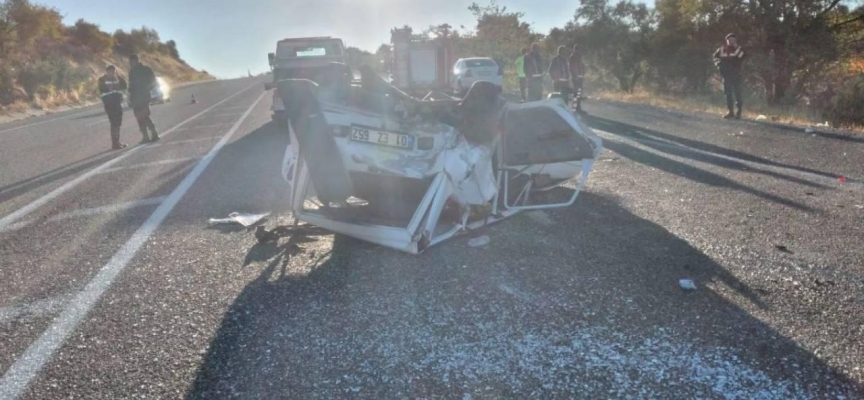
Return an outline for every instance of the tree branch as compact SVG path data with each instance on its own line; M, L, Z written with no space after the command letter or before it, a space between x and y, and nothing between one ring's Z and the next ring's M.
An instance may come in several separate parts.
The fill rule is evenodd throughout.
M838 23L831 26L831 29L837 29L844 25L855 22L860 21L864 21L864 13L862 13L862 14L854 18L841 22Z
M839 4L841 0L832 0L831 4L824 10L817 15L816 17L817 19L823 16L829 12L833 9Z

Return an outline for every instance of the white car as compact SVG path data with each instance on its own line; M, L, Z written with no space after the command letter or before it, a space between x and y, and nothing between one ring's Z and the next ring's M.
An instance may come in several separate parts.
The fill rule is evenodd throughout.
M454 92L459 95L466 93L473 83L477 81L487 81L501 87L503 83L503 70L493 59L484 57L458 59L454 67L452 87Z
M151 90L151 104L163 103L171 101L170 92L171 89L165 81L165 80L160 77L155 78L157 82L157 86Z

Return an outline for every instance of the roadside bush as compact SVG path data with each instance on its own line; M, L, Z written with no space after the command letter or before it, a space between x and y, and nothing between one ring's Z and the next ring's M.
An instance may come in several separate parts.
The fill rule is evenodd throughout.
M14 93L13 89L14 79L14 73L12 68L7 65L0 65L0 105L8 104L14 101Z
M87 48L98 54L104 54L113 49L114 43L114 39L111 35L100 30L98 25L87 22L80 18L73 26L68 29L68 33L74 44Z
M35 99L37 94L44 96L54 93L58 90L67 92L72 91L80 91L84 89L89 79L89 71L85 68L75 66L66 60L58 59L60 60L42 61L23 65L19 70L17 76L19 83L24 89L31 100Z
M864 126L864 73L849 79L840 89L834 99L832 108L826 114L832 125L836 126L851 125Z

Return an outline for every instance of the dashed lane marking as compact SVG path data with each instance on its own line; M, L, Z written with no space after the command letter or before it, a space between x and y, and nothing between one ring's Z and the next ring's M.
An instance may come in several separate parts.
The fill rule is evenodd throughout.
M266 93L262 93L222 138L157 208L144 223L85 287L69 301L64 309L54 320L51 325L24 353L6 372L0 382L0 399L12 399L17 398L68 337L77 327L89 311L133 258L137 252L152 235L220 151L263 98Z
M106 169L100 172L102 174L131 169L136 169L173 164L197 160L198 160L202 157L186 157L184 158L179 158L162 160L151 162L130 165L117 167Z
M161 197L149 198L104 206L75 210L69 212L56 215L47 218L45 222L55 222L73 218L118 212L140 207L159 204L167 198L163 196ZM26 220L17 222L0 229L0 233L8 232L20 229L29 226L39 220Z
M28 215L37 209L68 191L72 189L93 176L110 167L143 148L151 147L151 145L146 146L137 146L85 173L72 180L13 212L0 219L0 230ZM217 103L181 122L163 133L163 136L167 136L181 127L210 111L222 104L254 87L258 87L258 84L253 84L231 95Z

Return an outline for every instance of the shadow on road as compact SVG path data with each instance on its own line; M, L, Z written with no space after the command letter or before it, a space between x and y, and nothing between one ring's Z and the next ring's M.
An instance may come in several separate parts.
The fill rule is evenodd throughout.
M107 150L65 166L59 167L34 177L29 178L0 188L0 203L4 202L42 186L65 178L96 166L104 162L112 156L119 156L121 152Z
M746 153L699 141L624 123L595 116L586 116L585 121L589 126L618 135L630 137L647 137L664 140L706 152L760 164L814 174L834 179L840 175L809 168L781 163ZM719 163L715 165L730 168L736 168L727 164L730 160L719 161L717 157L709 157L703 153L696 156L698 160L710 163ZM778 173L776 177L785 179L789 177ZM764 173L770 171L758 171Z
M808 212L817 212L813 208L795 201L788 199L744 185L721 175L648 151L632 146L621 141L606 139L604 143L604 147L636 162L676 175L708 185L727 188L747 193L792 208ZM675 149L665 144L656 142L652 144L652 140L644 140L639 142L659 151L728 168L742 170L745 165L721 158L699 153L695 154L685 149ZM595 117L589 117L585 120L591 127L629 138L657 134L652 131ZM814 187L824 186L796 178L768 171L747 169L754 172Z
M713 260L657 224L634 215L610 198L583 192L575 206L552 213L553 225L543 227L520 216L488 228L493 243L482 249L469 248L458 238L415 257L336 235L327 254L311 254L312 245L326 237L303 234L251 249L241 268L260 268L260 276L246 285L222 320L187 398L405 398L409 397L476 398L664 398L707 398L727 396L739 398L806 398L816 390L832 387L841 393L864 395L861 387L717 292L727 286L757 306L768 307L757 294ZM699 289L688 293L677 286L681 277L693 278Z

